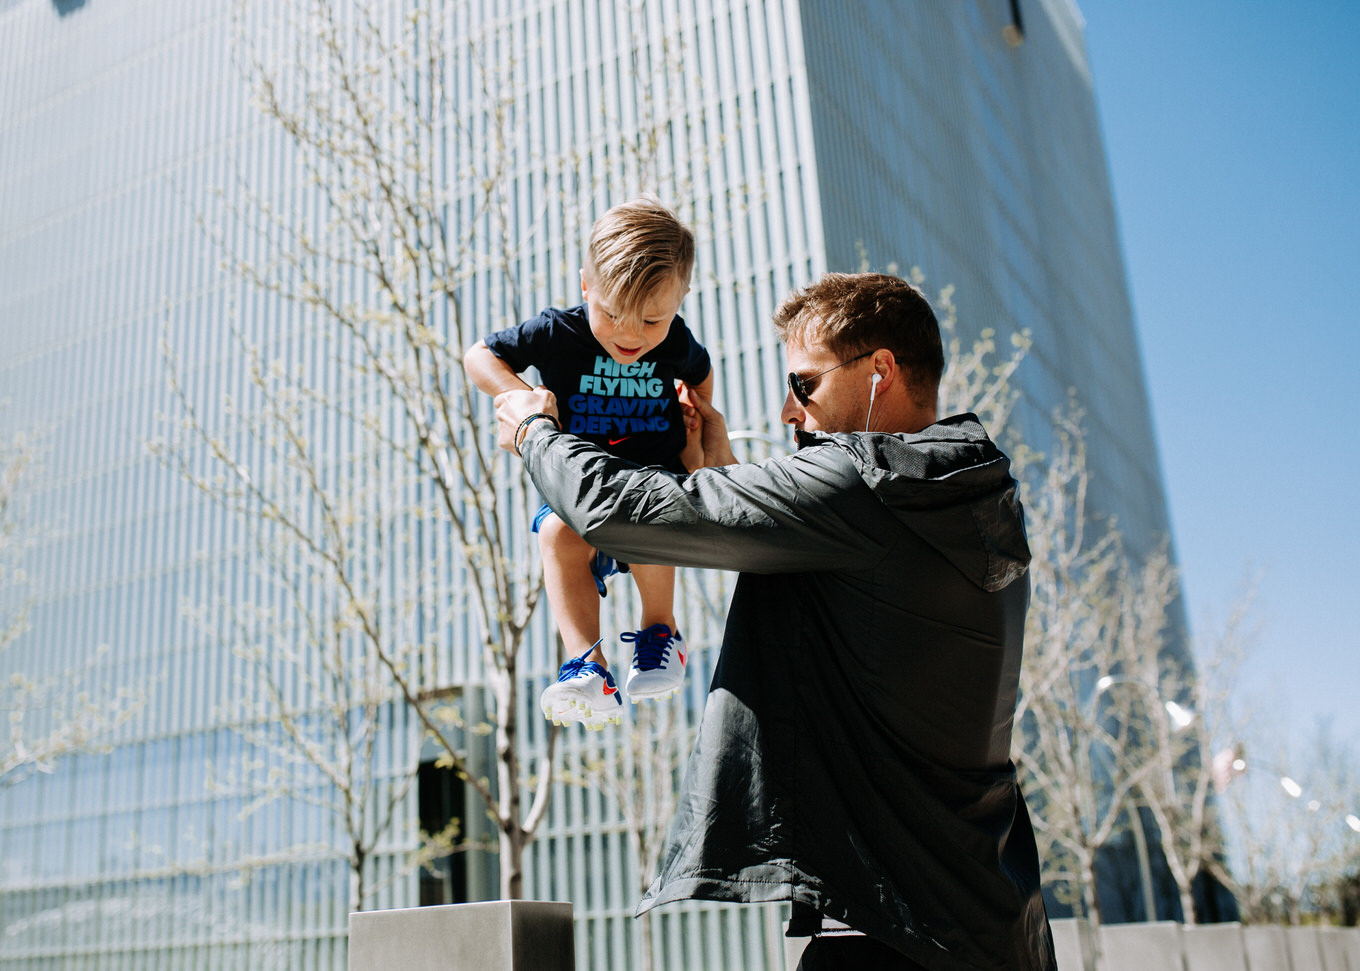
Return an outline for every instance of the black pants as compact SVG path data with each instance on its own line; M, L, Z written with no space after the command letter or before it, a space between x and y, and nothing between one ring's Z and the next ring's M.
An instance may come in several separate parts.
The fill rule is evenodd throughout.
M858 936L832 936L828 937L814 937L805 950L796 971L926 971L922 966L905 957L892 948L868 937Z

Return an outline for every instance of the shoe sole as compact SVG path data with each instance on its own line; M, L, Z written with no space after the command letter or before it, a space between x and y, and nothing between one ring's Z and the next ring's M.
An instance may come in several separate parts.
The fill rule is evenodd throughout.
M598 712L586 703L573 699L569 699L565 709L553 709L551 705L540 706L546 719L556 726L563 727L572 724L580 724L589 731L601 731L609 724L622 725L622 714L607 714Z
M648 692L636 693L630 692L628 696L630 703L636 704L641 701L665 701L677 695L680 691L680 686L678 686L659 692Z
M595 709L586 693L569 689L549 692L553 685L540 696L540 709L547 720L560 728L572 723L582 724L587 730L598 731L610 724L622 724L622 705L616 700L610 708Z
M652 672L630 672L630 679L624 686L629 701L635 704L640 701L664 701L679 693L684 686L687 672L683 666L679 670L679 674L668 684L660 679L644 677ZM638 686L628 682L642 682ZM667 674L675 674L670 670Z

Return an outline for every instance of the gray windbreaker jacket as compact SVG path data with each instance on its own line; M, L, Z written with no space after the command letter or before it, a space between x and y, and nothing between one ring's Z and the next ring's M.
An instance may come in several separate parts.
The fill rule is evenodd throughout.
M740 570L710 691L658 878L638 910L687 897L742 902L787 900L881 939L928 968L1053 969L1051 936L1041 897L1035 842L1009 753L1028 594L1028 548L1009 462L970 414L909 434L800 435L796 454L762 463L705 469L686 477L632 465L541 422L532 424L521 450L530 475L550 506L589 543L620 560Z

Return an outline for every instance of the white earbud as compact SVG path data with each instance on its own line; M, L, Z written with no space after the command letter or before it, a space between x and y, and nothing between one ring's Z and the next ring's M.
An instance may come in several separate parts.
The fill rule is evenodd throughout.
M882 378L881 374L875 371L871 378L871 391L868 410L866 417L865 431L869 431L869 422L876 393L876 389Z

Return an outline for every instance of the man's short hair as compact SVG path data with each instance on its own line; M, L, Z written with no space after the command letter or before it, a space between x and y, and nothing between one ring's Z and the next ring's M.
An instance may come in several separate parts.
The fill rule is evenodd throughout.
M613 207L598 219L593 226L586 255L587 285L599 289L612 304L615 312L626 315L636 313L652 294L671 279L678 278L687 289L695 258L694 234L653 194L645 194L639 198Z
M908 375L908 386L914 401L929 408L934 405L944 367L943 349L938 323L931 306L919 288L896 276L874 273L827 273L809 286L790 295L775 312L773 322L781 341L807 346L820 344L843 361L880 348L888 348Z

